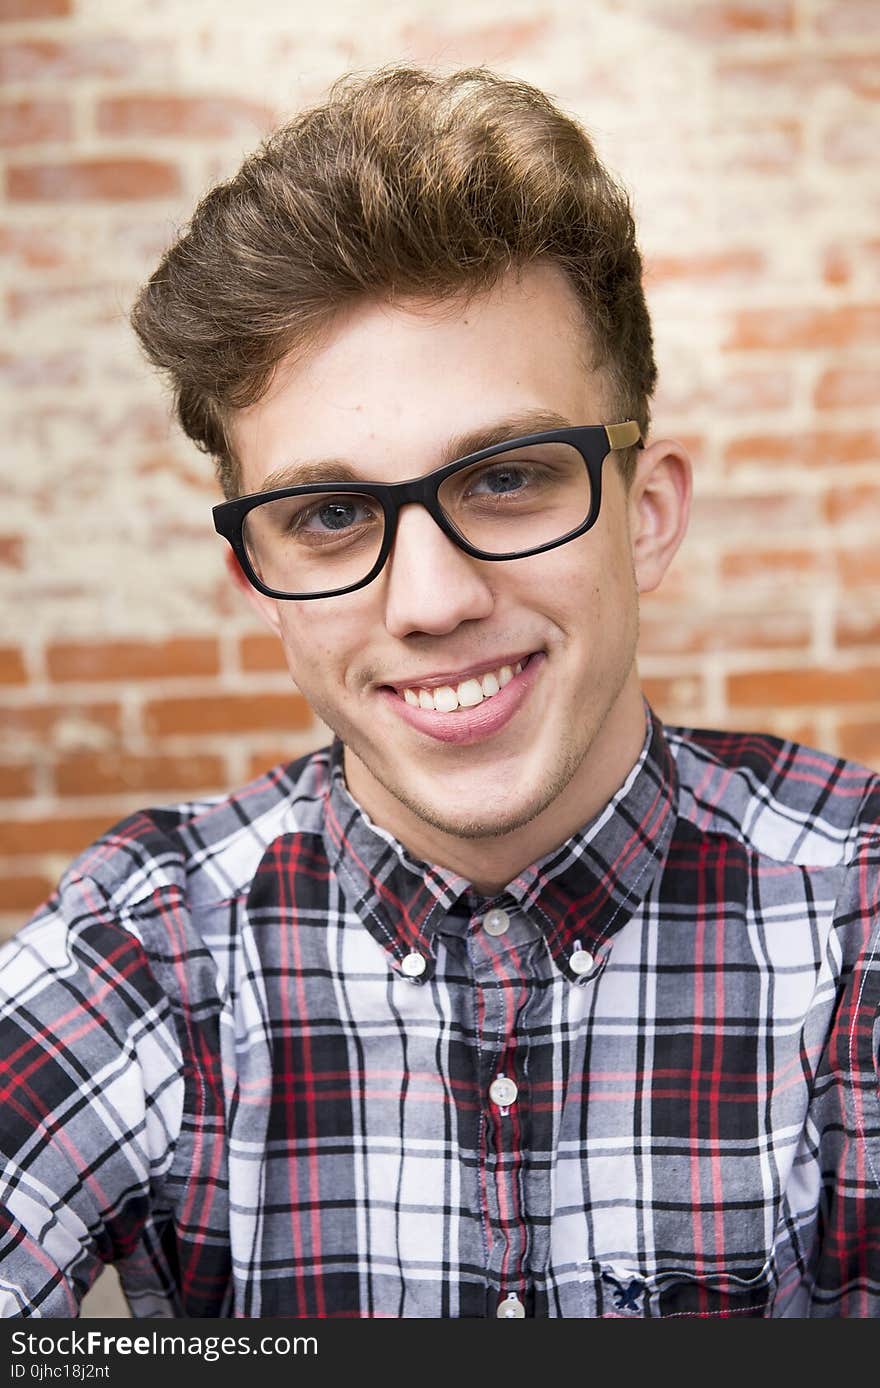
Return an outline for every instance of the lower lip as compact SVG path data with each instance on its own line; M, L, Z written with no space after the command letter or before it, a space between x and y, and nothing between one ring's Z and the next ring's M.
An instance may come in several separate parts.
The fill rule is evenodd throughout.
M530 694L546 657L540 652L531 656L519 674L514 676L497 694L485 699L477 706L444 713L414 707L388 688L382 688L380 692L397 716L414 728L440 742L459 745L473 744L495 734L511 721Z

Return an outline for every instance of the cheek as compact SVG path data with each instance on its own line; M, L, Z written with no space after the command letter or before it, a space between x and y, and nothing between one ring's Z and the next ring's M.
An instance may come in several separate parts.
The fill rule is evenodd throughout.
M544 565L535 571L532 585L524 590L529 595L533 606L540 602L545 612L557 625L574 634L588 635L591 643L604 640L614 642L628 630L637 607L637 591L631 553L625 544L609 542L608 537L591 532L579 540L543 555Z
M351 606L344 612L333 612L329 606L320 603L304 604L296 611L282 614L281 637L288 669L294 681L308 697L309 691L338 687L346 678L348 672L357 665L359 653L363 652L369 623L365 614L356 612Z
M326 674L334 656L338 658L340 650L338 638L333 635L333 624L297 614L295 618L281 621L281 636L288 668L296 683L305 688L321 680L322 673Z

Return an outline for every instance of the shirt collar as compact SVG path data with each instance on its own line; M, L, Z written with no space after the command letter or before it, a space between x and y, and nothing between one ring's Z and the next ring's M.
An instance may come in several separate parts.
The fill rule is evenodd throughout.
M467 880L452 871L416 860L392 834L374 824L351 796L345 784L342 743L336 738L331 749L323 826L325 849L349 906L400 967L407 955L420 955L426 966L414 981L425 982L433 975L436 924L466 895L474 912L514 902L540 926L555 964L573 983L584 980L568 963L573 950L589 951L597 961L605 956L611 940L641 904L666 857L677 813L678 783L674 761L660 722L646 706L646 735L641 754L623 784L601 812L558 847L522 871L496 897L478 898Z

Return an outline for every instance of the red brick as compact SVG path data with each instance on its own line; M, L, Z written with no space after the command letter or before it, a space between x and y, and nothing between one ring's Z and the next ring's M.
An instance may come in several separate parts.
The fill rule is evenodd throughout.
M880 527L880 485L866 485L862 486L836 486L830 491L825 500L825 516L831 523L844 523L850 521L859 521L864 527L871 526L875 528Z
M174 93L156 93L147 95L124 96L104 99L97 104L97 127L100 133L115 136L202 138L212 139L254 134L269 129L275 122L275 112L268 106L232 97L228 94L213 96L186 96Z
M47 648L47 663L50 676L54 681L94 681L144 679L215 675L219 673L219 656L216 639L179 637L155 642L125 640L96 643L58 643Z
M825 350L875 344L880 332L880 305L849 305L834 307L807 307L798 309L781 306L774 308L746 309L734 315L730 334L723 346L729 350L775 349L780 350Z
M22 654L19 649L11 647L0 647L0 684L22 684L27 682L27 674Z
M864 548L848 548L836 550L833 555L837 575L846 588L880 585L880 549L874 544Z
M428 18L405 24L402 29L399 42L413 60L436 61L438 53L442 53L444 62L471 62L476 51L490 62L530 54L550 30L552 22L548 16L539 15L520 19L503 19L481 23L445 23L440 19Z
M68 40L47 38L12 40L0 46L0 84L52 83L56 88L76 80L129 80L141 72L167 70L171 48L167 41L131 40L119 35L98 33L82 39Z
M649 674L642 677L642 689L650 704L661 717L670 722L687 722L700 705L703 693L702 681L699 675L679 675L671 677L655 676Z
M749 249L731 249L722 251L650 257L646 263L646 284L648 288L664 281L687 280L708 280L712 281L753 279L764 270L766 263L764 255L757 251Z
M61 353L35 355L27 354L16 357L0 354L0 384L14 390L51 387L68 387L82 384L85 372L85 358L74 350Z
M794 390L792 372L781 369L757 370L742 369L728 372L721 378L713 395L714 406L717 410L734 415L753 412L784 409L792 403Z
M117 703L83 703L66 699L64 703L34 703L24 707L6 706L0 715L0 731L16 749L21 742L39 741L43 745L62 739L66 747L104 745L116 740L121 728L121 711Z
M24 565L24 537L20 535L0 534L0 566L12 569L22 569Z
M84 283L72 285L53 284L24 289L11 289L6 296L6 304L9 317L14 321L37 318L51 318L56 325L64 321L66 327L73 323L78 327L88 324L117 324L119 317L118 289L108 283ZM94 429L103 421L96 420L93 412L89 422Z
M713 42L757 35L786 36L794 32L794 5L788 0L739 0L739 4L726 0L704 0L700 3L681 4L679 0L671 0L662 7L652 6L647 15L649 21L684 34L688 37Z
M840 612L835 623L835 639L837 646L844 649L862 646L869 646L876 650L880 645L880 611L870 611L859 607ZM880 689L878 689L878 700L880 700Z
M880 717L865 721L844 721L839 723L838 728L837 742L840 755L863 764L880 772Z
M790 534L794 540L802 540L805 531L813 528L821 519L818 499L807 492L792 489L786 492L735 496L714 494L698 488L693 500L691 530L693 535L711 537L719 544L719 537L723 537L724 544L734 547L740 542L765 541L768 535L780 536Z
M803 104L805 92L813 99L827 86L840 86L861 97L874 98L880 95L880 72L874 55L812 55L806 54L790 57L786 56L767 59L746 59L720 60L716 67L716 78L722 85L741 88L741 95L765 106L776 100L796 110Z
M252 753L248 762L246 774L248 780L253 780L262 775L267 771L281 765L285 765L301 754L299 750L292 751L290 747L277 744L269 748Z
M766 466L771 469L779 466L808 467L834 467L848 463L880 461L880 430L819 430L801 434L765 434L745 436L732 440L724 450L724 463L732 472L741 467Z
M88 815L54 816L0 821L0 855L63 853L69 855L75 855L90 845L114 822L112 816Z
M873 119L868 115L857 117L853 116L830 125L826 130L822 148L825 159L833 165L869 164L873 168L876 162L880 127L875 113Z
M852 276L852 268L851 259L843 249L838 247L832 247L825 252L823 260L823 277L826 283L837 286L848 284Z
M274 671L281 672L287 670L281 643L278 637L270 634L250 634L241 639L239 651L240 666L243 671Z
M55 269L69 262L69 248L66 238L52 229L33 225L0 224L0 255L26 269Z
M817 33L824 38L850 40L866 43L873 37L880 38L880 10L875 0L827 0L824 5L812 6L814 23Z
M806 667L789 670L756 670L728 675L727 690L730 705L736 707L832 707L836 704L869 703L877 702L880 695L880 664L844 669Z
M861 274L870 279L872 283L880 282L880 239L872 238L855 242L842 242L826 247L822 259L822 269L823 277L827 283L837 286L849 284L855 276Z
M116 201L145 200L177 195L181 188L180 173L178 167L160 159L132 158L83 159L60 163L13 165L7 171L7 192L10 200L23 202L70 201Z
M40 19L65 17L72 13L73 0L0 0L0 21L32 21Z
M304 698L296 691L280 694L220 694L202 697L160 699L151 701L145 707L145 726L148 733L154 735L206 734L256 732L307 728L312 722L312 713Z
M68 140L72 135L72 111L69 103L60 101L29 99L0 102L0 145L6 146Z
M640 629L640 644L643 652L656 655L704 653L735 650L786 649L804 649L810 644L813 625L807 615L800 613L764 610L731 612L720 610L699 614L687 610L683 613L643 608Z
M78 753L61 759L55 767L55 782L58 793L63 796L100 795L146 791L181 793L222 790L226 779L225 761L221 756L203 754L138 756L133 753Z
M816 724L807 720L794 717L790 714L783 713L776 715L774 714L766 725L768 731L792 741L811 747L818 747L820 740Z
M34 793L34 770L29 764L0 763L0 798L8 799L28 797Z
M726 127L718 133L723 139L720 167L727 172L738 174L744 172L761 174L784 173L790 177L793 166L802 153L804 145L802 123L796 119L780 118L741 122L734 131Z
M722 580L737 583L752 580L776 585L781 581L814 578L823 570L823 557L814 550L777 548L726 552L721 556L720 571Z
M873 54L863 58L855 58L849 57L830 60L829 64L830 74L835 81L848 87L855 96L875 100L880 98L880 65Z
M187 486L211 498L212 502L217 499L217 482L200 456L193 466L191 455L181 449L175 439L170 446L143 453L135 462L135 471L141 476L167 475L183 482Z
M823 373L816 385L813 398L815 406L822 409L880 406L880 367L849 367L829 368Z
M0 878L0 911L22 913L22 924L46 901L54 889L55 884L49 877L36 874L21 874L11 875L4 873Z

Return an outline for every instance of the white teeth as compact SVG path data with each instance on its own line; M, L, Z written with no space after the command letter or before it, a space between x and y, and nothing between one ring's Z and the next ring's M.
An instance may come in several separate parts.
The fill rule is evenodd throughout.
M472 677L461 682L457 687L443 686L431 689L411 687L403 689L403 698L409 705L431 711L452 712L460 707L469 708L478 706L485 698L489 698L500 692L523 668L523 662L517 662L515 666L505 665L496 671L491 671L478 678Z
M442 712L453 712L459 705L459 700L455 689L449 686L442 686L435 689L433 695L434 710Z
M457 701L460 707L475 707L483 701L484 694L479 679L468 679L460 684L457 688Z

